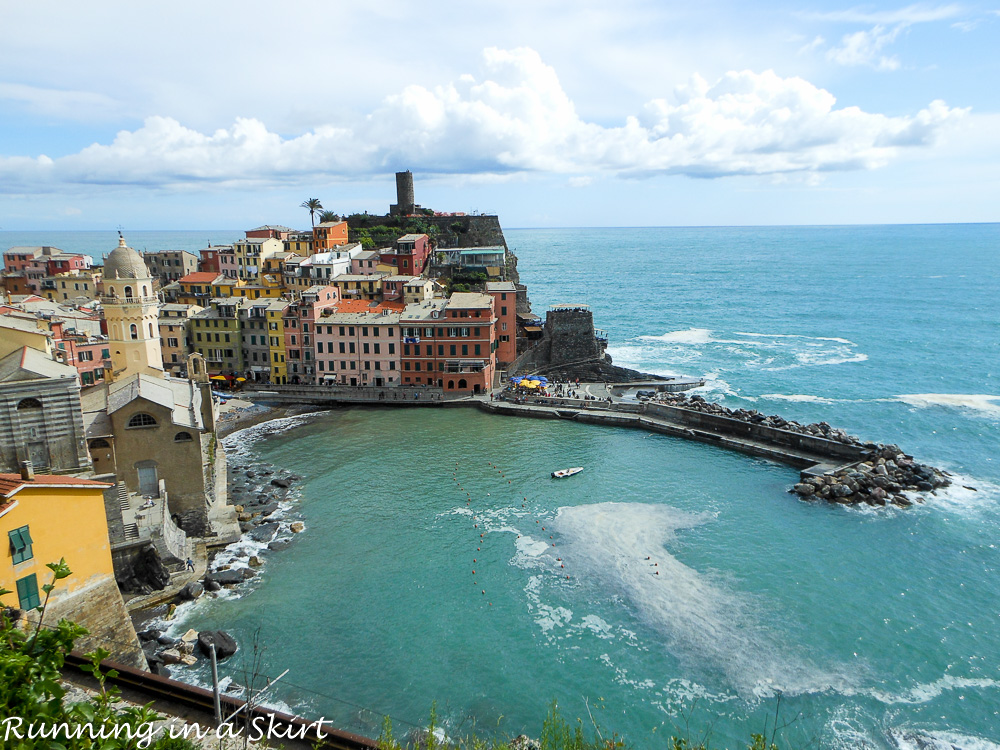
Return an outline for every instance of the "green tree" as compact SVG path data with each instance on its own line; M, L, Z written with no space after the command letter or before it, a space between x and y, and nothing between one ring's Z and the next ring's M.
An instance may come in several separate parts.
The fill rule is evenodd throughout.
M319 217L320 223L329 222L339 222L341 218L338 214L333 211L325 210L320 213Z
M320 199L316 198L310 198L303 202L300 206L309 210L312 226L315 227L315 213L323 209Z

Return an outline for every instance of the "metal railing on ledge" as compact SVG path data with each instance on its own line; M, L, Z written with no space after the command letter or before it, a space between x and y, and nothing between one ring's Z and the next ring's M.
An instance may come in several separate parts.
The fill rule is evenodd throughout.
M315 384L283 385L261 384L246 384L242 392L244 396L252 400L281 402L285 404L294 403L311 403L316 404L340 402L365 403L437 403L471 395L466 392L445 392L441 387L423 386L377 386L323 385Z
M155 296L122 297L106 295L101 295L102 304L124 305L158 304L159 299Z

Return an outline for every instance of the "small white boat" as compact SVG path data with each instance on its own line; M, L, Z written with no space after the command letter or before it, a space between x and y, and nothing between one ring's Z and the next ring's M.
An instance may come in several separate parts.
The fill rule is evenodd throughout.
M552 478L564 478L572 476L578 473L583 471L583 467L572 467L574 468L563 469L555 471L551 474Z

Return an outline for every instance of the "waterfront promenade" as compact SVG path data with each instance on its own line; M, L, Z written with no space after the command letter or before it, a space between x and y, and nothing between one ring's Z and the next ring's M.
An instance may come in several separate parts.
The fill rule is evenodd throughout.
M782 462L801 470L803 477L823 474L864 460L865 452L856 446L828 439L706 414L689 409L635 399L630 395L648 383L609 384L603 383L581 383L572 387L581 398L530 396L513 399L502 388L486 394L457 396L435 388L383 388L306 385L284 386L249 386L240 396L256 403L280 407L311 406L322 409L350 406L421 407L469 407L504 416L569 420L594 424L629 427L705 443ZM677 379L672 390L695 387L700 381Z

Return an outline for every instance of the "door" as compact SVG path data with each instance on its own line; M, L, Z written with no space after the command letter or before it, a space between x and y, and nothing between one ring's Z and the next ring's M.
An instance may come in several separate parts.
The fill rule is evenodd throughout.
M138 467L139 491L141 495L150 495L154 496L158 495L158 483L156 467Z
M42 442L29 442L28 447L29 459L32 463L33 469L42 469L49 468L49 453L46 443Z

